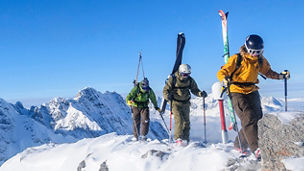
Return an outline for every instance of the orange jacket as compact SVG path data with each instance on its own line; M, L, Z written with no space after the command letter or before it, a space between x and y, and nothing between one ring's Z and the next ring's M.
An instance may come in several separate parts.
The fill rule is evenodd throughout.
M262 63L261 67L258 61L258 57L250 56L246 51L244 46L243 45L240 49L240 54L243 58L243 59L239 68L238 69L233 75L232 81L236 82L245 83L249 83L247 82L259 84L258 75L260 73L261 73L267 77L270 78L275 79L279 79L279 74L275 72L271 69L270 65L266 58L262 56L263 60L263 65ZM226 64L218 71L217 76L220 81L222 81L226 76L230 77L230 76L234 71L236 67L237 59L237 54L231 56ZM230 88L230 92L246 94L248 94L259 89L259 87L255 85L246 86L234 84L231 84Z

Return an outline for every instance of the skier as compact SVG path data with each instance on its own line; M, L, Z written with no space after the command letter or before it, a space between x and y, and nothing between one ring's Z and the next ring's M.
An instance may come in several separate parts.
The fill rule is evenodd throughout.
M133 115L133 133L136 140L146 140L146 135L148 134L149 128L149 121L150 123L149 114L149 108L148 106L149 102L149 98L153 104L155 109L159 112L160 112L160 110L157 103L156 97L154 92L149 86L149 82L147 78L145 78L133 88L126 98L126 102L131 108Z
M190 100L191 96L190 92L195 95L201 97L207 97L207 93L205 91L201 91L198 87L194 79L190 76L191 72L191 67L187 64L181 64L178 69L178 71L171 75L166 83L165 87L163 89L163 95L166 100L171 103L171 109L173 112L175 122L174 131L174 138L179 146L185 143L189 144L190 121L189 117L190 109Z
M220 81L223 82L226 87L228 87L229 95L232 100L233 107L241 121L242 128L239 132L242 150L240 146L237 136L234 142L234 147L242 151L242 152L246 151L249 146L251 152L260 160L260 150L258 147L258 127L257 123L262 117L262 111L260 97L258 90L258 86L255 85L259 83L258 74L261 73L267 77L273 79L281 80L284 79L290 79L290 74L288 70L279 74L271 69L270 64L263 55L264 47L263 39L259 36L254 34L247 37L244 45L240 49L240 53L235 55L231 56L226 64L218 71L217 76Z

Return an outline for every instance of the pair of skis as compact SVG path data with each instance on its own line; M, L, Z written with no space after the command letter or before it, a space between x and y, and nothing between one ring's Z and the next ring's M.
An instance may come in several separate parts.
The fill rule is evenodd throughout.
M229 110L230 125L228 129L231 130L233 129L234 130L238 133L238 137L239 141L240 141L238 126L237 124L236 117L233 107L231 99L229 93L229 87L223 87L220 99L218 99L220 111L221 126L222 132L222 143L227 143L228 141L228 135L225 122L224 108L222 94L223 96L223 94L225 90L228 96L227 100L228 112ZM221 18L222 24L222 32L224 47L224 53L223 58L224 56L224 62L227 63L230 56L229 48L228 35L228 29L227 22L228 12L226 13L225 14L223 10L219 10L219 14ZM242 144L239 142L240 146Z

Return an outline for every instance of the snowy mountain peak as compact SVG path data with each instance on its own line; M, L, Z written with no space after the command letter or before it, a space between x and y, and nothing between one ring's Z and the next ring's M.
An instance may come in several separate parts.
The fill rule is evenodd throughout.
M88 87L86 87L84 88L78 92L78 93L74 99L75 100L79 100L81 98L87 98L91 100L97 100L99 97L100 93L96 90L92 88Z

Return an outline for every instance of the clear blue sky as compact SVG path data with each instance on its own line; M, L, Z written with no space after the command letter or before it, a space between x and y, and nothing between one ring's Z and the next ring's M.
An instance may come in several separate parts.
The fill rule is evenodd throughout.
M128 93L132 87L132 81L135 77L139 51L142 50L145 72L150 81L152 87L156 92L160 93L164 85L164 81L172 69L175 58L177 33L185 32L186 40L183 62L192 65L192 75L196 80L200 88L210 92L212 84L216 81L216 72L223 63L223 48L220 19L217 10L222 9L230 12L228 19L229 24L228 28L231 54L238 52L239 47L243 44L246 36L253 33L259 34L264 38L265 46L265 56L270 62L274 70L280 72L285 69L290 69L292 79L288 82L290 95L294 97L303 97L304 88L303 55L304 40L303 31L304 26L303 1L271 1L259 0L255 1L245 0L233 1L221 0L215 1L199 0L195 1L133 0L92 0L88 1L66 0L2 0L0 4L0 52L1 64L0 97L9 100L24 100L50 98L55 96L66 97L72 97L82 88L89 86L101 91L114 91L124 94ZM268 80L260 83L261 95L271 95L283 97L283 82Z

